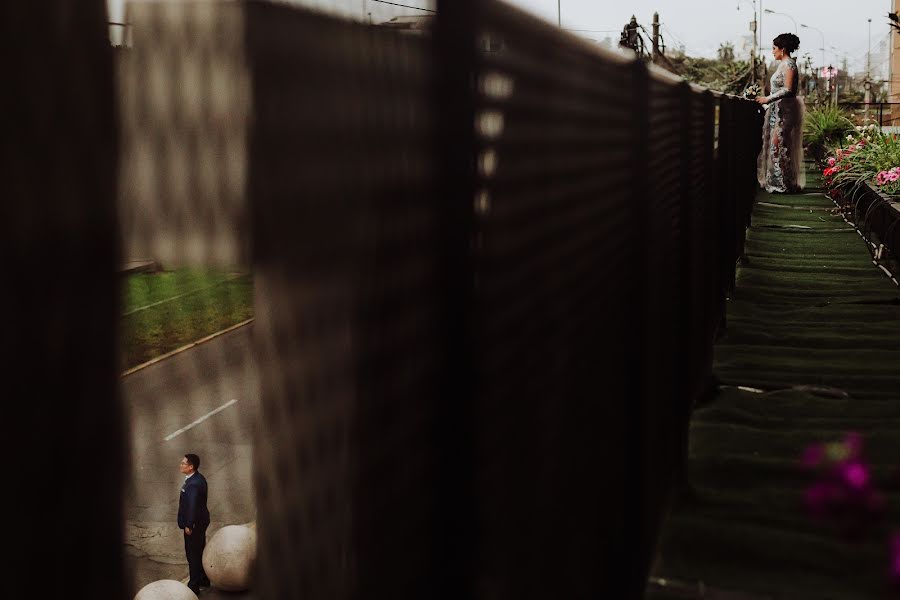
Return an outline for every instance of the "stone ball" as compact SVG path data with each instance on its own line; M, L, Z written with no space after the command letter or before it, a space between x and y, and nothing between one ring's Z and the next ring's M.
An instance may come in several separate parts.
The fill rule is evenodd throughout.
M146 585L140 589L133 600L198 600L197 596L193 591L180 581L172 580L159 580Z
M249 589L251 572L256 555L256 532L251 528L240 525L229 525L218 530L207 543L203 553L202 561L205 572L213 587L226 591L243 591Z

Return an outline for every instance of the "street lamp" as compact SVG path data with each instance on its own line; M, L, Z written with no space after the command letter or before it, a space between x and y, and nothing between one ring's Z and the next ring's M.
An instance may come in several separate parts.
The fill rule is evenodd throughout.
M822 53L822 61L821 66L825 66L825 42L824 33L820 30L814 27L809 26L805 24L800 24L800 27L810 29L817 31L820 35L822 40L822 46L820 49Z
M842 50L834 46L829 46L829 48L832 52L836 62L839 58L842 59L842 69L843 67L843 62L847 62L847 57L846 53Z
M797 34L797 24L795 19L789 15L785 13L777 12L770 9L765 9L764 12L770 14L784 16L790 19L794 24L794 33Z
M751 49L751 62L753 63L755 72L755 58L759 53L759 48L757 32L758 28L756 5L756 0L752 0L753 15L753 19L750 24L750 28L753 34L753 45ZM740 4L748 1L746 0L739 0L736 8L740 12Z
M757 83L757 59L760 55L761 27L761 13L759 13L759 21L757 18L757 4L756 0L752 0L753 18L750 24L753 35L753 44L751 48L752 83ZM740 11L740 4L747 0L738 0L737 10ZM762 0L759 2L761 7Z
M865 118L868 119L868 109L872 98L871 91L871 25L872 19L868 17L868 44L866 68L865 95Z
M867 53L866 76L867 80L871 79L870 78L870 74L871 52L871 24L872 20L870 17L868 20L868 48Z
M832 101L836 106L837 104L838 93L836 76L835 72L837 70L831 65L825 68L827 78L830 92L832 92L833 97Z

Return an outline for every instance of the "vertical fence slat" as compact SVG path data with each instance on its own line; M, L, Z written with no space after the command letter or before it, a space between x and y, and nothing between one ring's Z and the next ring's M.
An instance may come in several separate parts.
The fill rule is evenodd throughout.
M11 462L5 534L14 543L13 562L3 586L6 597L63 597L81 589L102 598L128 597L123 557L123 497L128 475L127 424L118 395L117 317L120 309L119 264L115 223L117 149L112 53L108 40L106 3L96 0L77 4L56 0L37 3L6 3L0 11L0 42L4 58L4 92L0 98L0 184L4 217L0 221L0 256L4 257L4 291L0 298L0 309L5 318L0 364L4 385L4 454Z
M713 331L721 324L749 219L759 127L757 106L732 97L719 97L718 149L713 148L715 105L709 94L649 71L644 63L604 52L494 0L441 1L433 32L414 37L268 2L204 4L233 12L244 35L232 49L241 68L227 76L252 87L230 125L246 146L237 170L247 178L229 192L225 219L196 204L170 217L171 199L143 190L151 217L131 242L164 243L174 224L207 224L226 241L200 236L193 249L174 249L196 263L207 245L237 261L250 245L243 230L250 216L256 296L254 342L263 402L255 450L259 538L257 590L262 597L351 599L364 597L545 598L641 598L667 502L684 476L690 406L710 376ZM162 117L155 124L163 134L199 131Z
M435 597L451 600L475 596L478 555L475 550L480 544L476 502L475 473L477 459L475 409L477 401L476 357L473 347L473 295L476 282L472 264L474 216L476 198L475 127L478 43L483 17L484 0L438 0L432 47L437 74L432 101L438 118L436 144L433 150L438 166L437 198L440 217L440 278L443 303L439 328L444 358L441 387L434 396L436 416L432 433L434 438L434 495L433 510L435 515L433 581Z
M261 390L260 431L254 448L259 538L257 592L266 599L429 597L440 585L435 578L436 530L440 461L436 458L437 398L448 383L445 332L448 322L443 239L447 226L438 193L433 89L436 70L428 40L318 15L286 5L252 3L247 5L247 54L253 82L253 126L249 152L248 191L254 217L254 270L256 289L254 340Z

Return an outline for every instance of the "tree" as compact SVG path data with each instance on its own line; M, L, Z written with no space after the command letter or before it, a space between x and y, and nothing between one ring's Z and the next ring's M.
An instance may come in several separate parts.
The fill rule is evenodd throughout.
M730 43L724 43L719 46L717 53L719 61L723 63L732 63L734 60L734 46Z
M889 26L896 32L900 33L900 16L898 16L898 13L894 13L892 12L887 15L890 20Z

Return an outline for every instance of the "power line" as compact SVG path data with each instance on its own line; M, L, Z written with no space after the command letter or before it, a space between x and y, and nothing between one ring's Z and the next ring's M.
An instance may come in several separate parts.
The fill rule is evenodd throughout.
M436 13L437 11L431 9L413 6L391 2L384 0L372 0L372 1L400 7L406 8L423 11L425 12Z
M681 44L686 46L682 39L672 31L670 27L666 24L660 23L660 27L665 29L674 39L677 42Z
M684 51L692 55L695 54L701 54L693 47L688 45L666 25L660 24L661 30L665 28L665 32L673 38L675 42L676 42L684 48Z

